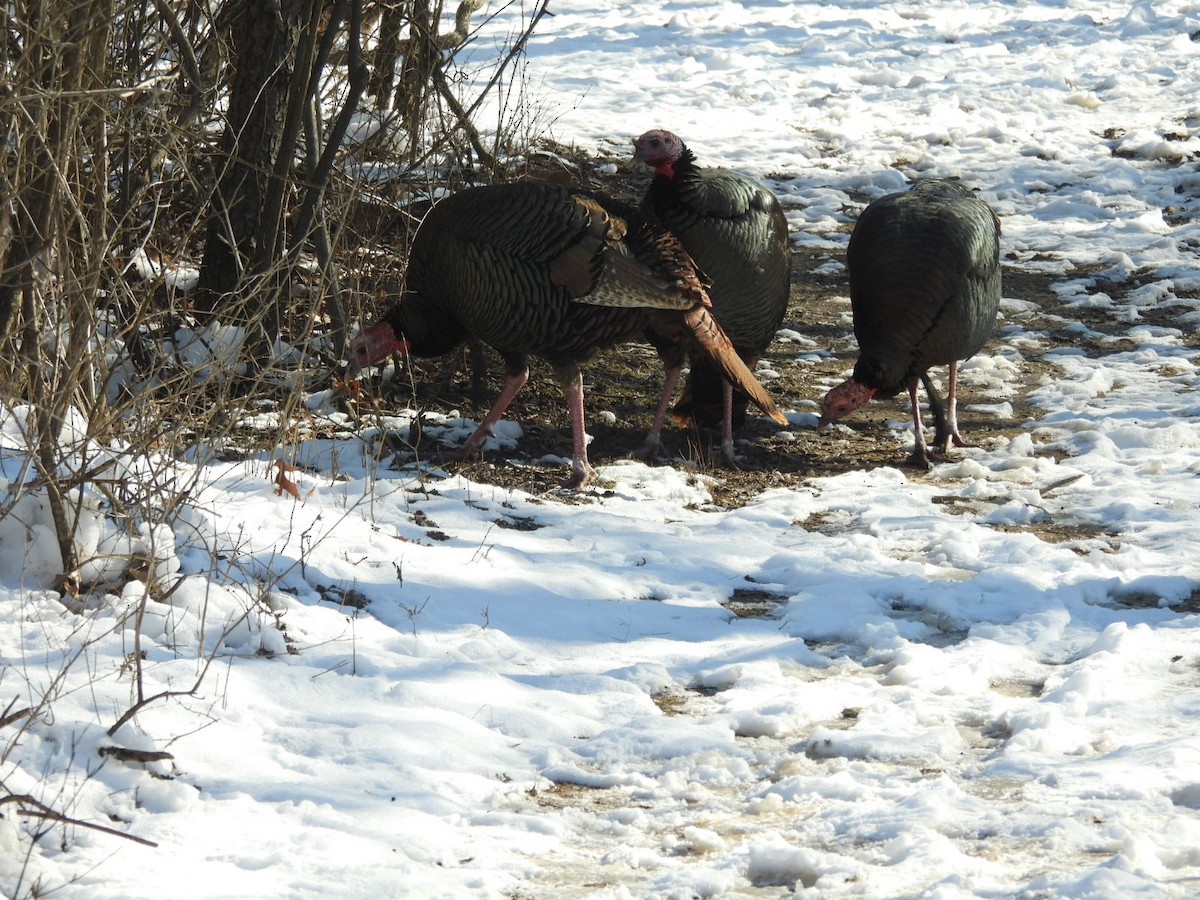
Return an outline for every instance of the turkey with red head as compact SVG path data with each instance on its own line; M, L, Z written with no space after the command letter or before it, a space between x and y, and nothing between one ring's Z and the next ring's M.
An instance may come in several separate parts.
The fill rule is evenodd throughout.
M967 445L959 433L956 416L958 363L978 353L993 331L1001 298L999 255L1000 222L989 205L959 183L943 180L928 180L915 183L908 191L891 194L871 202L862 212L851 235L847 256L854 330L860 353L851 378L829 391L821 403L821 426L846 416L874 396L886 397L908 388L916 441L908 463L925 469L930 465L918 398L918 380L925 382L935 414L940 418L939 403L926 371L936 365L948 365L948 392L945 425L935 439L936 449L946 453L951 442L960 447Z
M691 352L710 361L775 420L785 422L770 397L739 358L717 322L693 263L672 235L651 225L636 209L601 196L545 182L524 182L467 189L435 204L419 226L411 248L403 296L381 321L364 330L350 344L350 374L400 351L421 358L446 354L471 337L496 349L506 361L504 388L470 439L449 458L464 458L479 448L528 378L528 358L533 355L550 363L566 393L573 434L572 474L563 486L579 489L595 475L587 459L581 364L605 347L651 334L659 340L684 342Z
M669 131L654 129L634 140L634 158L655 171L642 202L642 210L676 235L710 283L708 289L714 313L741 358L751 369L771 342L783 321L789 294L791 263L787 224L781 206L771 192L748 177L725 168L702 167L681 140ZM682 424L692 420L701 427L721 427L723 455L728 463L734 462L733 431L744 423L748 397L738 394L709 360L691 353L690 369L681 398L671 412ZM657 453L661 429L685 358L685 347L652 339L667 366L666 383L646 451Z

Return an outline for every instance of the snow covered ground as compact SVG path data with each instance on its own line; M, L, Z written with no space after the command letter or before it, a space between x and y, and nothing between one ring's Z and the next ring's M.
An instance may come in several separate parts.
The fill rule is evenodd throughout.
M556 0L529 48L523 76L547 135L594 150L619 150L650 126L674 129L708 162L768 178L786 204L794 239L840 262L848 224L865 199L896 189L916 175L960 176L1000 212L1006 264L1052 274L1062 317L1101 309L1129 328L1103 355L1070 347L1049 354L1058 369L1029 395L1040 414L1016 438L961 451L926 477L882 467L769 491L739 510L714 509L704 478L677 467L620 463L601 468L610 488L581 497L531 496L441 473L374 467L358 439L308 441L298 448L300 501L275 492L266 460L212 464L174 534L148 537L170 595L149 603L141 627L145 694L173 691L107 738L105 731L133 703L130 669L138 581L75 616L38 582L47 575L45 512L30 505L0 524L0 715L54 693L53 714L30 726L15 746L0 728L0 779L7 794L29 794L72 817L156 842L155 848L75 825L56 827L0 806L0 891L100 898L335 897L491 898L892 897L1185 897L1200 894L1200 371L1191 337L1199 320L1200 2L1071 0L829 0L825 2ZM1012 316L974 366L998 415L1008 399L1000 372L1046 342ZM519 8L497 4L474 50L482 59L520 20ZM770 617L736 617L721 604L749 589L778 602ZM777 397L797 429L813 427L812 397ZM1073 540L1044 541L1025 526L1050 521L1073 527ZM113 757L111 747L171 753L142 764ZM0 437L15 446L14 411L7 411ZM1006 294L1010 315L1027 301Z

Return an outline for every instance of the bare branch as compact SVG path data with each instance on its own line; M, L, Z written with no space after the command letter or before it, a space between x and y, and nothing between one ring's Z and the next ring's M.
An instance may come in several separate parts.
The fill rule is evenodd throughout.
M11 803L20 803L25 805L17 809L18 815L40 818L84 828L132 841L153 848L159 847L158 843L138 836L129 834L110 827L70 817L58 812L30 795L23 794L0 797L0 805Z

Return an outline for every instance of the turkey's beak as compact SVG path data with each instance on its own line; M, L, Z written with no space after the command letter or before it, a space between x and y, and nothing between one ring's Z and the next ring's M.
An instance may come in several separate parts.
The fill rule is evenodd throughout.
M629 170L638 171L643 171L643 167L653 164L647 162L645 155L641 147L635 141L634 146L634 151L626 165Z
M357 377L361 371L370 364L366 344L361 333L352 340L348 350L348 363L345 376L347 380Z
M384 360L392 353L407 350L408 342L397 337L391 325L386 322L381 322L362 331L351 341L348 354L347 379L356 377L361 370Z
M876 388L869 388L851 378L832 389L823 397L821 404L821 413L818 424L818 431L822 430L828 425L852 413L875 395Z

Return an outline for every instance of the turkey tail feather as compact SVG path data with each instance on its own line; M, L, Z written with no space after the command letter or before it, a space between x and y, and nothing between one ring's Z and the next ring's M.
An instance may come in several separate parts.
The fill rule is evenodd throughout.
M619 254L613 249L604 258L604 266L589 292L583 295L573 295L571 300L588 305L629 308L687 309L696 302L696 298L684 292L681 279L673 281L652 271L643 263L632 257Z
M626 308L688 309L695 303L712 305L705 290L707 280L673 234L653 227L645 220L630 222L614 217L604 221L620 224L610 226L602 259L589 291L571 291L571 300L590 305ZM600 206L587 208L604 212Z
M787 420L780 412L769 394L737 354L731 342L707 307L698 305L684 315L684 321L693 339L701 351L712 360L722 373L736 388L744 393L771 419L782 425L788 424Z

